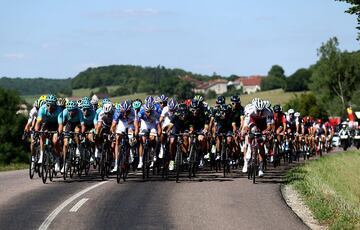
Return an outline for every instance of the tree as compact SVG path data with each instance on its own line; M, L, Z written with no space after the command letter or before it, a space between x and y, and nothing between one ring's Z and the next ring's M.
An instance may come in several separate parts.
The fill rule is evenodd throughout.
M108 90L106 86L101 86L96 93L97 94L107 94L108 92Z
M319 103L315 95L311 93L307 94L303 94L299 97L297 96L293 99L288 102L284 107L285 111L291 108L299 112L303 116L311 116L317 118L326 118L328 115L326 110L322 103Z
M339 101L341 106L339 108L333 115L342 115L351 101L353 93L360 85L360 52L349 53L347 52L342 52L338 47L339 43L336 37L333 37L323 44L318 50L319 61L312 67L312 73L310 87L311 90L317 93L319 99L330 107L334 105L334 100Z
M174 92L174 93L178 99L183 100L191 98L194 96L193 90L193 86L190 82L181 80L176 86Z
M207 94L206 95L206 99L212 99L216 98L217 95L215 91L213 90L208 90Z
M335 0L338 1L345 2L352 5L351 6L348 10L344 11L352 15L354 14L357 15L357 20L358 26L355 28L358 30L360 30L360 1L358 0ZM360 40L360 33L358 32L357 40Z
M282 67L278 65L273 65L270 70L269 69L268 75L266 78L262 79L261 84L261 90L270 90L274 89L283 88L285 87L285 83L286 77L284 74L284 71Z
M16 115L17 107L20 102L20 98L16 92L11 90L0 88L0 118L1 116L0 123L0 164L9 164L13 162L27 162L27 154L26 156L24 145L18 143L21 139L22 132L24 125L25 127L26 119L23 115Z
M308 83L310 79L311 75L311 71L307 69L301 68L303 69L299 69L293 74L286 79L285 89L283 90L288 91L303 91L308 90Z

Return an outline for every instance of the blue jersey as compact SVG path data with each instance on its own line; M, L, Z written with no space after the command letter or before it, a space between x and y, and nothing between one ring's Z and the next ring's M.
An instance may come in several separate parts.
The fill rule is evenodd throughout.
M58 106L57 105L54 111L55 112L50 113L47 108L46 104L45 104L41 106L38 113L37 118L38 121L50 122L51 123L57 123L58 121L58 117L60 113L61 115L62 109Z
M132 109L130 112L130 113L126 118L124 115L120 110L116 110L113 117L113 122L119 123L118 122L120 121L124 123L132 124L133 122L138 120L136 111Z
M137 120L139 121L142 120L147 123L154 124L158 124L159 122L160 115L156 110L152 110L150 116L146 116L145 111L144 109L139 111Z
M90 114L87 116L86 117L83 113L83 117L84 123L86 126L94 126L92 125L96 124L94 120L95 120L96 112L92 109L89 110Z
M161 114L162 112L161 105L159 103L155 103L154 106L157 113Z
M76 112L73 116L70 116L68 109L64 109L62 113L59 114L58 119L58 124L65 124L66 122L77 123L84 124L83 116L82 111L78 108L77 107Z

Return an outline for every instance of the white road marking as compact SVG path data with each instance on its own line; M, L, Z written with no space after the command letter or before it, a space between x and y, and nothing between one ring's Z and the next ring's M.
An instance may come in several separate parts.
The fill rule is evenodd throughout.
M79 197L89 191L109 181L104 181L99 183L85 189L77 193L66 200L54 210L53 211L44 221L38 229L41 230L45 230L49 227L52 222L56 217L66 206Z
M89 198L84 198L82 199L73 206L69 211L70 212L77 212L80 208L88 199Z

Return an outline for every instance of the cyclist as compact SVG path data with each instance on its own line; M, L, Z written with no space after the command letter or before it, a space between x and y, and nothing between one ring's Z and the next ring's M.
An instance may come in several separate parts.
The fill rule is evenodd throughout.
M142 160L143 152L143 145L144 145L146 141L146 137L144 136L145 132L150 132L150 144L154 147L156 147L156 139L158 135L161 131L160 122L159 124L160 115L155 109L153 101L150 99L145 103L140 111L139 111L137 119L135 122L135 135L136 137L139 133L141 136L140 140L139 153L139 160L138 169L141 169L143 165L143 158ZM152 162L156 161L156 157L155 156Z
M167 104L162 110L162 112L160 116L160 120L159 120L161 127L162 131L164 132L170 124L170 122L173 116L174 116L178 105L176 100L172 98L171 98ZM159 158L163 158L164 146L166 141L166 137L165 137L162 132L160 135L160 139L161 145L160 147ZM173 169L173 164L172 167Z
M86 100L84 100L83 99L81 108L83 116L84 124L85 129L81 131L83 132L81 133L89 132L86 137L87 138L89 142L94 143L94 139L95 125L94 121L96 114L96 113L93 109L92 105L91 105L90 101ZM94 160L92 155L90 159L91 163Z
M62 112L61 108L57 106L57 100L56 96L50 94L46 98L46 104L41 106L39 110L35 127L35 131L37 132L41 130L42 131L57 131L58 127L58 123L57 121L58 115ZM58 142L58 135L54 134L52 138L52 140L54 147L55 152L59 155L61 152L61 147ZM40 139L40 156L38 162L38 163L42 163L44 149L44 145L45 137L43 134ZM55 166L55 171L59 171L60 168L58 160Z
M256 98L253 102L253 106L248 108L248 109L252 109L251 113L249 110L249 118L245 120L244 125L244 129L250 131L250 133L258 132L259 131L265 134L273 130L273 115L265 106L267 105L260 99ZM260 161L259 168L259 177L262 177L264 174L263 164L263 160L265 156L264 147L263 145L260 145L260 149L259 160ZM249 135L249 142L247 143L251 143L251 138ZM246 158L244 166L248 164Z
M132 109L130 101L124 101L124 102L120 104L120 109L115 111L113 118L111 129L112 133L116 133L115 152L115 167L114 167L112 172L116 172L118 170L117 166L118 166L119 147L122 140L123 136L124 133L129 134L131 134L135 131L135 127L134 123L137 119L137 115L135 110L133 109ZM131 156L129 161L131 164L133 160L133 156Z
M66 159L69 143L69 136L68 132L72 132L81 133L85 128L82 111L78 108L77 103L76 101L70 101L66 104L66 108L59 114L58 119L58 125L59 123L58 132L60 136L64 130L65 133L64 138L63 140L64 142L63 149L63 155L64 159ZM78 146L79 144L79 138L75 136L75 140L77 144ZM76 155L80 155L80 153L78 147L76 149ZM63 173L65 169L65 164L64 166L61 170L61 173Z
M92 106L94 111L96 111L98 108L98 101L99 101L97 96L94 94L92 97L90 102Z
M154 105L156 109L156 110L160 115L162 111L166 106L168 101L168 97L166 97L166 96L162 94L163 95L161 95L157 97Z

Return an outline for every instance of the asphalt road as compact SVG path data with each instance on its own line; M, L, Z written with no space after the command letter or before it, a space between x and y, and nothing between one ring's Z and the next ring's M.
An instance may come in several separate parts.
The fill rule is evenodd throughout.
M62 229L193 229L308 229L283 201L280 192L280 185L283 180L284 171L289 166L283 166L275 169L271 167L266 171L265 177L256 184L252 184L239 170L233 171L229 178L223 178L221 174L201 170L197 178L190 180L185 177L181 178L181 182L177 183L172 179L164 182L161 177L153 177L151 181L143 182L140 174L138 175L131 174L128 180L120 184L116 184L116 179L112 178L106 182L102 182L94 171L88 178L80 179L74 176L74 179L64 182L61 178L55 178L53 183L43 184L36 174L33 180L29 179L27 170L0 173L0 229Z

